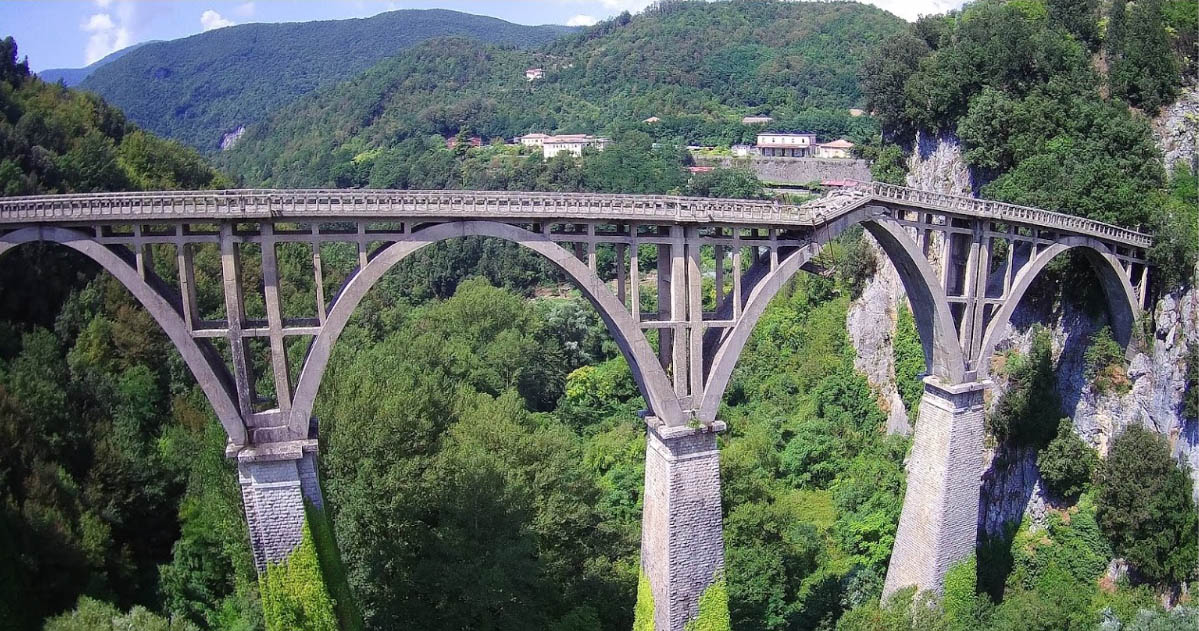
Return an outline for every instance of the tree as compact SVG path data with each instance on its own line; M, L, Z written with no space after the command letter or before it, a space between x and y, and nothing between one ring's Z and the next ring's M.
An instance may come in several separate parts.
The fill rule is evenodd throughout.
M1089 485L1098 460L1096 453L1079 438L1073 429L1073 424L1069 418L1063 418L1059 424L1057 434L1040 453L1037 460L1038 469L1048 490L1062 498L1075 498Z
M1100 479L1100 491L1097 503L1099 523L1117 553L1123 556L1150 581L1173 582L1187 580L1195 576L1196 568L1195 560L1199 554L1199 515L1192 500L1192 483L1189 475L1170 457L1170 449L1164 438L1138 425L1131 425L1114 440Z
M49 620L45 627L46 631L198 631L198 627L185 620L179 619L167 620L139 606L132 608L128 613L122 613L113 605L89 598L83 597L79 601L75 610Z

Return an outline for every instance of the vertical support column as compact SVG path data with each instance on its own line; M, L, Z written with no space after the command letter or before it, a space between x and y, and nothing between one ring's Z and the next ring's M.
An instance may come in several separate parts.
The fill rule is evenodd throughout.
M245 325L245 318L240 260L240 247L235 237L232 223L227 222L220 225L220 239L223 287L226 307L227 331L240 410L244 418L250 419L254 411L255 394L254 377L251 371L248 349L245 338L242 333Z
M638 228L636 224L630 224L631 241L629 247L629 259L630 295L629 300L630 310L636 323L641 321L641 312L640 293L641 277L639 265L639 244L637 236L637 232Z
M676 394L681 397L688 395L689 371L689 346L685 321L687 320L688 290L686 255L687 243L684 226L670 226L671 269L670 317L674 331L673 339L672 374Z
M725 429L724 423L718 421L711 426L697 429L686 427L668 427L651 416L648 422L642 538L641 568L649 582L654 601L654 631L683 631L685 624L697 615L700 596L716 580L724 565L722 520L717 433Z
M733 227L733 267L732 271L733 277L733 291L732 295L733 303L733 319L736 320L740 319L743 306L742 303L742 259L741 228Z
M623 242L615 245L615 250L617 297L622 305L628 305L627 283L626 270L626 246Z
M942 591L945 574L953 565L970 557L975 552L982 467L983 428L983 394L991 382L978 382L947 386L932 376L925 378L925 391L921 401L907 473L907 486L897 534L883 591L884 597L913 584L920 590Z
M289 414L291 407L291 389L285 340L284 339L276 245L273 225L265 222L261 227L261 259L264 288L264 298L269 330L269 340L277 403L279 409L283 415Z
M689 359L689 376L688 393L695 401L701 396L703 388L703 293L701 252L702 244L698 227L688 225L686 229L687 247L686 269L687 277L687 314L689 341L688 355Z
M662 321L669 321L671 317L671 296L672 290L671 267L671 245L659 243L657 247L657 320ZM670 367L673 357L673 330L667 327L658 329L659 341L659 360L664 369ZM660 235L661 227L658 228Z
M239 478L255 566L261 574L269 564L285 562L292 552L300 545L305 521L305 501L323 509L323 500L317 476L316 439L272 444L245 450L238 455Z

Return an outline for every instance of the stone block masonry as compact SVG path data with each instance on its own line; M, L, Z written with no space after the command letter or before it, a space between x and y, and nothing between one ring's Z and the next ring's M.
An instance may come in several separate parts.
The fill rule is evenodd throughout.
M305 500L318 508L323 508L323 499L318 485L315 441L297 441L285 444L283 449L247 450L238 456L239 477L254 560L259 572L265 571L267 564L284 562L300 544L306 517Z
M968 558L975 552L982 466L983 434L983 393L989 382L946 385L934 377L928 377L920 406L908 468L906 493L895 543L883 591L884 598L906 587L915 586L920 591L942 592L946 573L953 565Z
M642 540L642 568L650 583L655 605L655 631L683 631L686 623L697 615L699 599L724 565L719 459L716 434L726 427L721 421L702 428L668 427L652 416L648 421Z

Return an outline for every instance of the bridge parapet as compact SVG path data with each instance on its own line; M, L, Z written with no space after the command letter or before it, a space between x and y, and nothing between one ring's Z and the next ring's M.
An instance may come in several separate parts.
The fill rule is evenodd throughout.
M449 191L342 189L264 189L77 194L0 198L0 224L106 222L183 219L195 221L334 218L349 217L405 218L409 217L476 218L540 218L627 221L667 221L681 224L714 223L738 225L813 226L829 222L867 203L894 204L997 221L1072 232L1138 248L1152 246L1151 236L1105 223L1046 210L874 182L798 205L759 200L718 199L676 196L533 192Z
M1030 207L993 201L874 182L864 185L859 189L878 201L888 201L940 211L948 211L999 222L1020 224L1068 231L1118 242L1134 247L1147 248L1153 244L1152 236L1140 232L1081 217Z

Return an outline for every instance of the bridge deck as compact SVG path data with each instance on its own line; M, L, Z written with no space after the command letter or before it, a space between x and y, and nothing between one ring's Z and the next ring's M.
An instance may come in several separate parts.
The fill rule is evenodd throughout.
M199 221L288 219L298 220L377 217L381 219L431 218L532 219L637 221L770 226L817 226L867 204L934 211L1096 237L1132 247L1145 248L1153 244L1150 235L1100 222L1046 210L877 183L841 190L802 205L766 201L701 198L675 196L566 193L468 191L336 190L309 189L285 190L254 189L213 191L177 191L36 196L0 198L0 224L77 224L83 222L116 222L169 220Z

